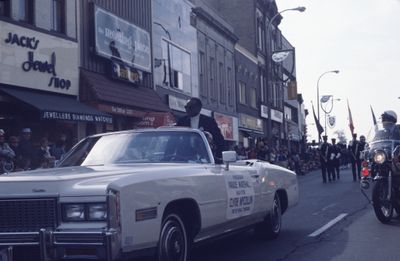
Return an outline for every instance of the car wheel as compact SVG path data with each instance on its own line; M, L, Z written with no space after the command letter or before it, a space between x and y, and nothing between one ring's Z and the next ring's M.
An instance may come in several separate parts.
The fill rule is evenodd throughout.
M157 258L158 261L188 261L189 245L189 239L184 223L179 214L171 213L166 216L163 221L158 245Z
M263 222L257 225L256 224L255 231L257 236L262 239L276 239L279 235L281 230L282 222L282 213L280 200L278 195L275 195L273 203L273 206L270 212L266 217Z

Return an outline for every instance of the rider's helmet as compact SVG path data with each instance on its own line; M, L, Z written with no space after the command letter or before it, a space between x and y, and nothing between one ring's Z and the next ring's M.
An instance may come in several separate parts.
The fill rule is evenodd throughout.
M397 122L397 115L394 111L390 110L386 110L388 111L383 111L385 112L381 115L382 121L383 122L395 123L394 124Z

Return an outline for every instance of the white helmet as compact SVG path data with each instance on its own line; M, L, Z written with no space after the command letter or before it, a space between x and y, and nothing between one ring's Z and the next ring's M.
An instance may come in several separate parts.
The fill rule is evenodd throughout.
M386 110L388 111L383 111L385 112L381 115L382 119L382 122L389 122L396 123L397 121L397 115L394 111L390 110Z

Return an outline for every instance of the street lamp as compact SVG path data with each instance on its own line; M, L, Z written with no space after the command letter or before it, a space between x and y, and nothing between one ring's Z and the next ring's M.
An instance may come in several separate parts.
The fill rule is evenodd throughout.
M325 75L329 73L333 73L338 74L339 72L339 70L329 70L331 71L327 71L321 74L318 79L317 84L317 110L318 118L318 122L320 122L320 107L319 84L321 78ZM318 139L320 143L321 139L320 134L318 138Z
M300 7L292 8L285 9L275 14L268 22L266 29L267 42L266 43L266 51L268 59L267 60L266 64L267 68L267 72L268 82L273 81L269 79L273 78L272 77L272 69L271 71L272 65L272 60L271 62L272 56L271 43L270 28L272 25L274 20L283 13L287 11L296 11L303 12L307 9L301 5ZM270 140L271 138L272 123L271 118L271 108L272 106L270 98L268 100L268 117L267 121L268 125L268 136ZM267 82L267 87L269 90L269 85ZM268 97L270 96L269 94Z
M334 95L323 95L321 98L321 108L323 111L325 115L325 127L324 132L325 130L325 135L329 135L327 133L327 116L331 113L333 109L334 101L341 101L341 99L339 98L334 99L333 96ZM328 106L328 102L331 101L330 109ZM325 107L322 105L325 104Z

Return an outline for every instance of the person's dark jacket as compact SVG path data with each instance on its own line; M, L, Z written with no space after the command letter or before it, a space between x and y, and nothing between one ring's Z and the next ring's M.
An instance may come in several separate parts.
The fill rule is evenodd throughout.
M220 129L219 128L216 122L213 118L204 115L200 115L198 128L201 130L209 132L213 137L213 141L216 146L216 156L221 159L222 159L222 153L225 149L225 141ZM186 127L190 127L191 125L191 120L189 116L185 116L181 118L180 118L177 123L176 125L179 126Z

